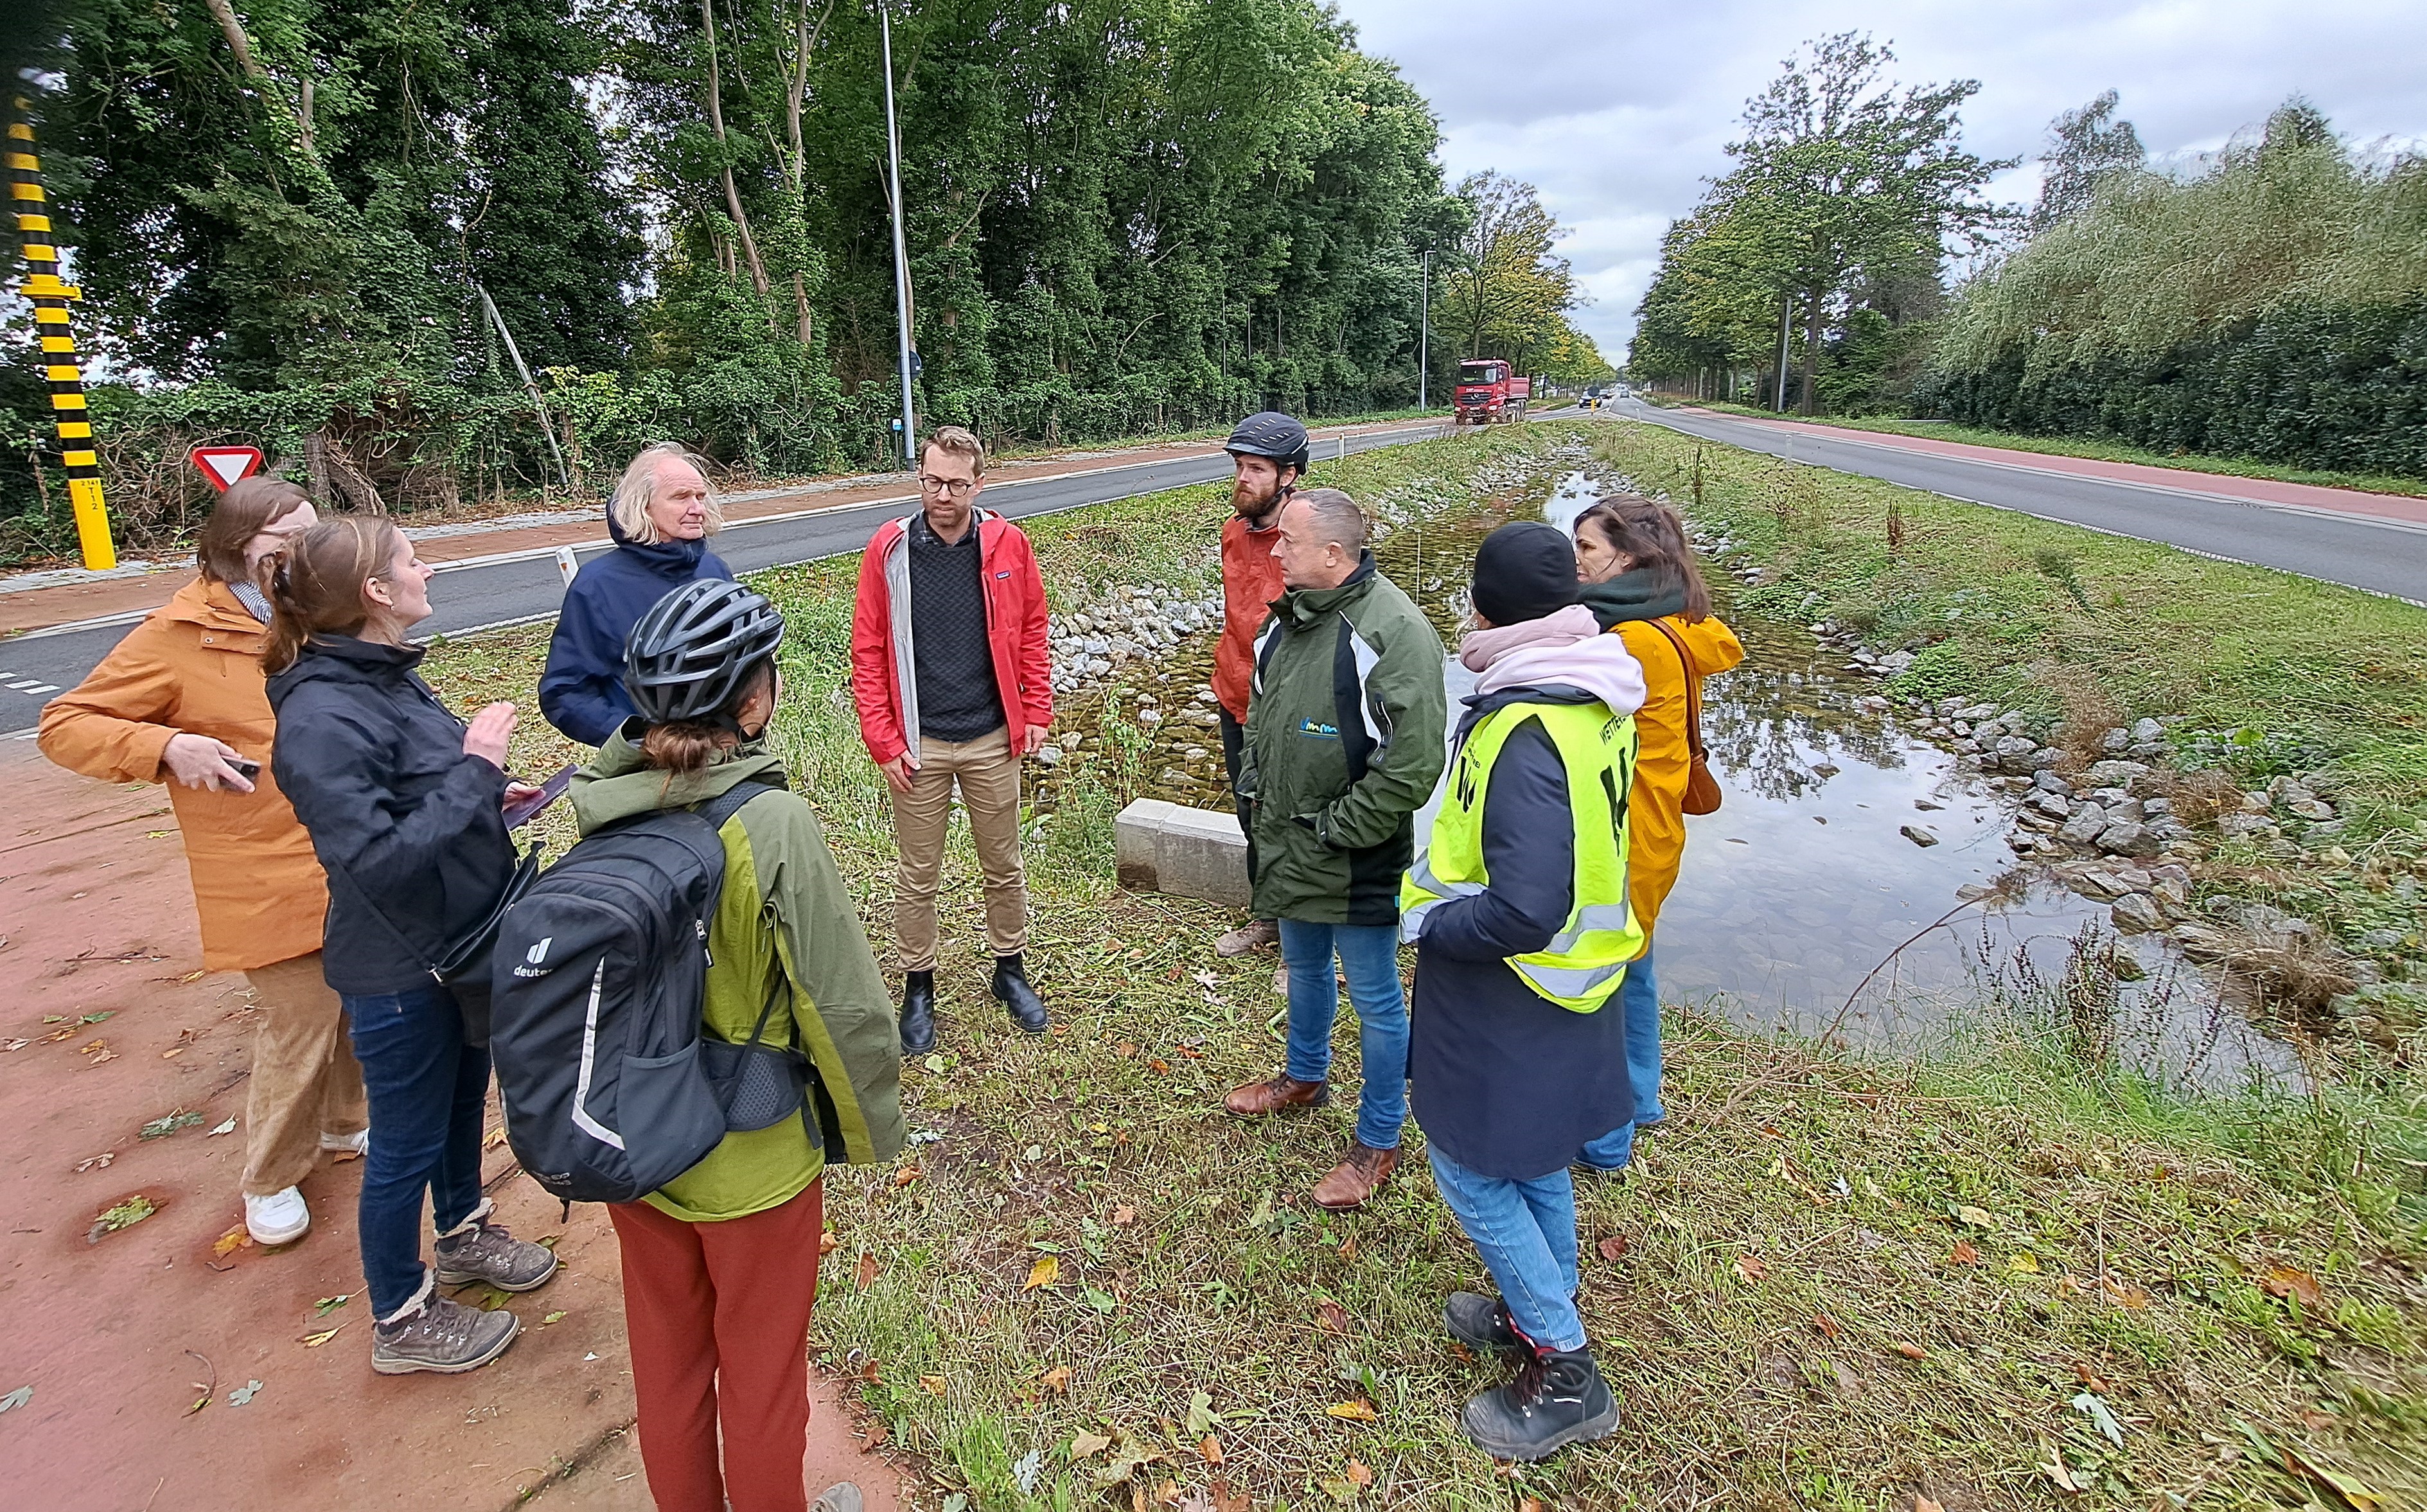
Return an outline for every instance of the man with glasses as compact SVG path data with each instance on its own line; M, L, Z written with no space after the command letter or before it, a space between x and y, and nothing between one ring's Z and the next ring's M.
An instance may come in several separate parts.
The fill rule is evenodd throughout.
M934 975L937 951L937 893L952 800L957 787L978 853L984 884L986 937L996 961L991 990L1021 1030L1041 1034L1049 1017L1023 967L1027 910L1019 835L1020 759L1042 745L1052 719L1047 600L1031 543L1002 515L977 507L985 458L975 434L949 425L930 434L920 453L920 511L880 527L862 557L852 638L852 682L864 740L889 787L899 855L895 906L897 946L905 979L899 1026L904 1051L920 1054L936 1046Z

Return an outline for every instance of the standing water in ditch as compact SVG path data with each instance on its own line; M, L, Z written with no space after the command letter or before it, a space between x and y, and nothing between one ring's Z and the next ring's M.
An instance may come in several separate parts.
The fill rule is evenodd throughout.
M2297 1081L2300 1065L2289 1047L2260 1034L2203 974L2155 935L2119 937L2108 930L2105 911L2008 846L2009 799L1903 723L1875 685L1802 627L1732 611L1726 574L1711 574L1717 609L1747 647L1744 663L1705 682L1702 724L1710 763L1726 794L1718 812L1689 818L1686 863L1658 920L1657 970L1665 1000L1707 1005L1751 1028L1783 1027L1875 1049L1927 1046L1987 1011L2020 1016L2076 1049L2220 1087L2258 1075ZM1159 658L1121 668L1109 693L1076 700L1077 746L1120 756L1145 795L1206 808L1230 807L1209 690L1212 635L1196 635ZM1418 513L1376 544L1381 568L1422 605L1453 645L1474 547L1490 529L1512 519L1544 518L1564 528L1605 486L1580 471L1546 486L1512 490L1465 512ZM1453 659L1446 666L1454 724L1473 677Z

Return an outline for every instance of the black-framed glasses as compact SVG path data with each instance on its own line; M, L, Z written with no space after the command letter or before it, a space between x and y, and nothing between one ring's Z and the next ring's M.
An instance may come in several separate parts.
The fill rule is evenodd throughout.
M922 491L931 494L946 494L956 498L968 497L979 485L979 480L973 479L962 480L949 480L922 474L917 480Z

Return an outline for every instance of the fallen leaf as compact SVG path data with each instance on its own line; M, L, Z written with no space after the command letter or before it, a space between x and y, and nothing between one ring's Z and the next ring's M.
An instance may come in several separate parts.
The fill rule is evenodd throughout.
M887 1420L881 1417L874 1417L870 1421L865 1433L865 1441L862 1447L862 1453L871 1452L885 1443L889 1437L889 1425Z
M2028 1251L2020 1251L2009 1257L2007 1262L2009 1271L2021 1274L2041 1274L2042 1267L2035 1254Z
M1148 1063L1150 1068L1161 1074L1169 1074L1171 1068L1167 1062L1160 1058L1149 1058Z
M1070 1445L1069 1458L1074 1461L1090 1457L1111 1447L1113 1441L1112 1438L1090 1431L1083 1431L1075 1436Z
M856 1271L856 1285L858 1290L865 1291L873 1283L880 1272L880 1264L873 1252L866 1252L860 1257Z
M868 1383L877 1383L880 1378L880 1367L876 1360L871 1358L863 1362L858 1373L859 1378Z
M1360 1461L1351 1459L1344 1472L1348 1480L1361 1488L1370 1488L1374 1483L1374 1472Z
M2075 1369L2077 1380L2091 1391L2108 1395L2112 1388L2086 1363L2077 1362Z
M118 1058L117 1052L104 1048L100 1041L83 1048L82 1051L88 1058L87 1066L107 1063Z
M948 1394L948 1383L943 1375L924 1374L919 1377L920 1386L930 1394L940 1398Z
M567 1311L562 1309L547 1312L540 1321L543 1326L549 1325L561 1321L567 1316Z
M217 1126L208 1130L206 1137L216 1137L233 1133L237 1126L237 1119L232 1115Z
M1344 1335L1349 1331L1350 1319L1346 1309L1336 1301L1326 1299L1319 1304L1317 1309L1317 1321L1320 1327L1330 1333Z
M187 1047L177 1046L162 1051L160 1058L166 1059L177 1057L185 1053Z
M2148 1306L2149 1296L2145 1290L2109 1276L2102 1279L2102 1287L2108 1296L2118 1305L2140 1309Z
M1909 1359L1923 1360L1928 1358L1927 1353L1923 1348L1909 1342L1899 1342L1893 1346L1894 1352Z
M1216 1437L1210 1434L1202 1439L1198 1445L1198 1451L1201 1458L1208 1464L1218 1465L1224 1463L1224 1453Z
M1757 1282L1766 1278L1767 1269L1763 1262L1753 1257L1741 1256L1734 1262L1733 1269L1739 1277L1749 1283Z
M1136 1211L1132 1205L1124 1204L1116 1207L1112 1215L1112 1224L1116 1227L1126 1227L1135 1222Z
M1371 1403L1361 1399L1358 1399L1330 1405L1325 1408L1327 1415L1338 1419L1361 1422L1378 1422L1378 1413Z
M2124 1447L2124 1433L2121 1423L2114 1416L2109 1405L2103 1398L2089 1391L2082 1391L2070 1400L2073 1406L2091 1418L2094 1427L2118 1448Z
M317 1348L328 1342L343 1327L342 1324L335 1327L301 1336L301 1341L306 1348Z
M1952 1263L1966 1266L1978 1266L1981 1259L1979 1252L1969 1241L1959 1239L1951 1250L1950 1259Z
M1117 1306L1116 1299L1110 1294L1092 1287L1083 1287L1082 1293L1084 1301L1099 1311L1110 1315Z
M30 1385L24 1385L11 1390L5 1395L0 1395L0 1413L24 1406L31 1401L34 1391Z
M1067 1391L1071 1376L1070 1369L1066 1366L1057 1366L1046 1372L1040 1379L1044 1386L1057 1394Z
M1954 1209L1954 1215L1959 1222L1967 1226L1983 1229L1990 1229L1998 1227L1998 1221L1995 1215L1976 1206L1963 1205Z
M839 1247L839 1239L831 1229L822 1231L819 1249L820 1256L832 1253Z
M253 1242L246 1226L240 1222L224 1232L214 1241L211 1250L216 1258L223 1258L239 1248L252 1245Z
M106 1169L114 1161L116 1152L105 1152L79 1162L73 1168L78 1175L95 1169Z
M923 1174L920 1167L914 1165L905 1167L896 1174L893 1184L897 1189L905 1187L919 1180Z
M1835 1321L1825 1313L1815 1315L1813 1320L1815 1327L1824 1338L1833 1341L1840 1337L1841 1329Z
M2345 1472L2311 1459L2288 1444L2280 1450L2289 1467L2306 1475L2330 1488L2355 1512L2376 1512L2381 1504L2378 1494L2364 1483Z
M2322 1291L2320 1283L2315 1276L2302 1270L2281 1265L2269 1268L2260 1279L2260 1287L2270 1295L2280 1299L2289 1296L2297 1298L2305 1309L2315 1309L2322 1304Z
M248 1381L245 1386L234 1389L228 1393L228 1404L232 1406L242 1406L250 1404L263 1388L264 1383L257 1379Z
M329 1312L346 1305L350 1299L351 1293L343 1293L331 1296L325 1296L318 1300L315 1305L315 1317L325 1317Z
M1356 1260L1358 1253L1358 1244L1356 1235L1352 1232L1342 1244L1339 1250L1340 1258L1344 1260Z
M483 1138L482 1145L483 1149L495 1149L505 1144L507 1139L507 1130L502 1126L489 1130Z
M1035 1261L1021 1290L1029 1291L1054 1286L1058 1278L1059 1264L1057 1257L1047 1255Z
M1612 1262L1620 1260L1630 1252L1630 1241L1624 1235L1611 1235L1601 1240L1595 1247L1603 1260Z

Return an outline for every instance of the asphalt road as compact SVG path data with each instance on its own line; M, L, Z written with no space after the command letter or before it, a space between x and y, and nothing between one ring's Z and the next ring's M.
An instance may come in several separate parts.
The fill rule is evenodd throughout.
M563 591L551 548L502 559L442 565L430 589L435 613L416 632L428 637L553 615ZM130 622L30 632L0 642L0 740L29 732L48 697L77 683L128 632ZM735 522L717 536L714 549L738 572L752 572L861 549L878 524L907 511L913 498L907 486L900 498L811 512L791 518ZM984 492L985 505L1018 519L1229 478L1231 468L1226 457L1213 454L1057 477L990 484ZM1435 437L1445 432L1441 421L1349 436L1344 449L1354 452ZM1342 439L1319 436L1314 443L1315 463L1337 454ZM585 558L607 546L583 549ZM1208 521L1209 538L1218 522Z
M1884 445L1783 431L1731 416L1663 410L1627 399L1604 412L1775 456L1926 490L1943 496L2179 547L2227 561L2269 567L2427 605L2427 528L2401 521L2373 521L2289 506L2239 501L2199 492L2195 483L2177 488L2106 480L1902 449Z

